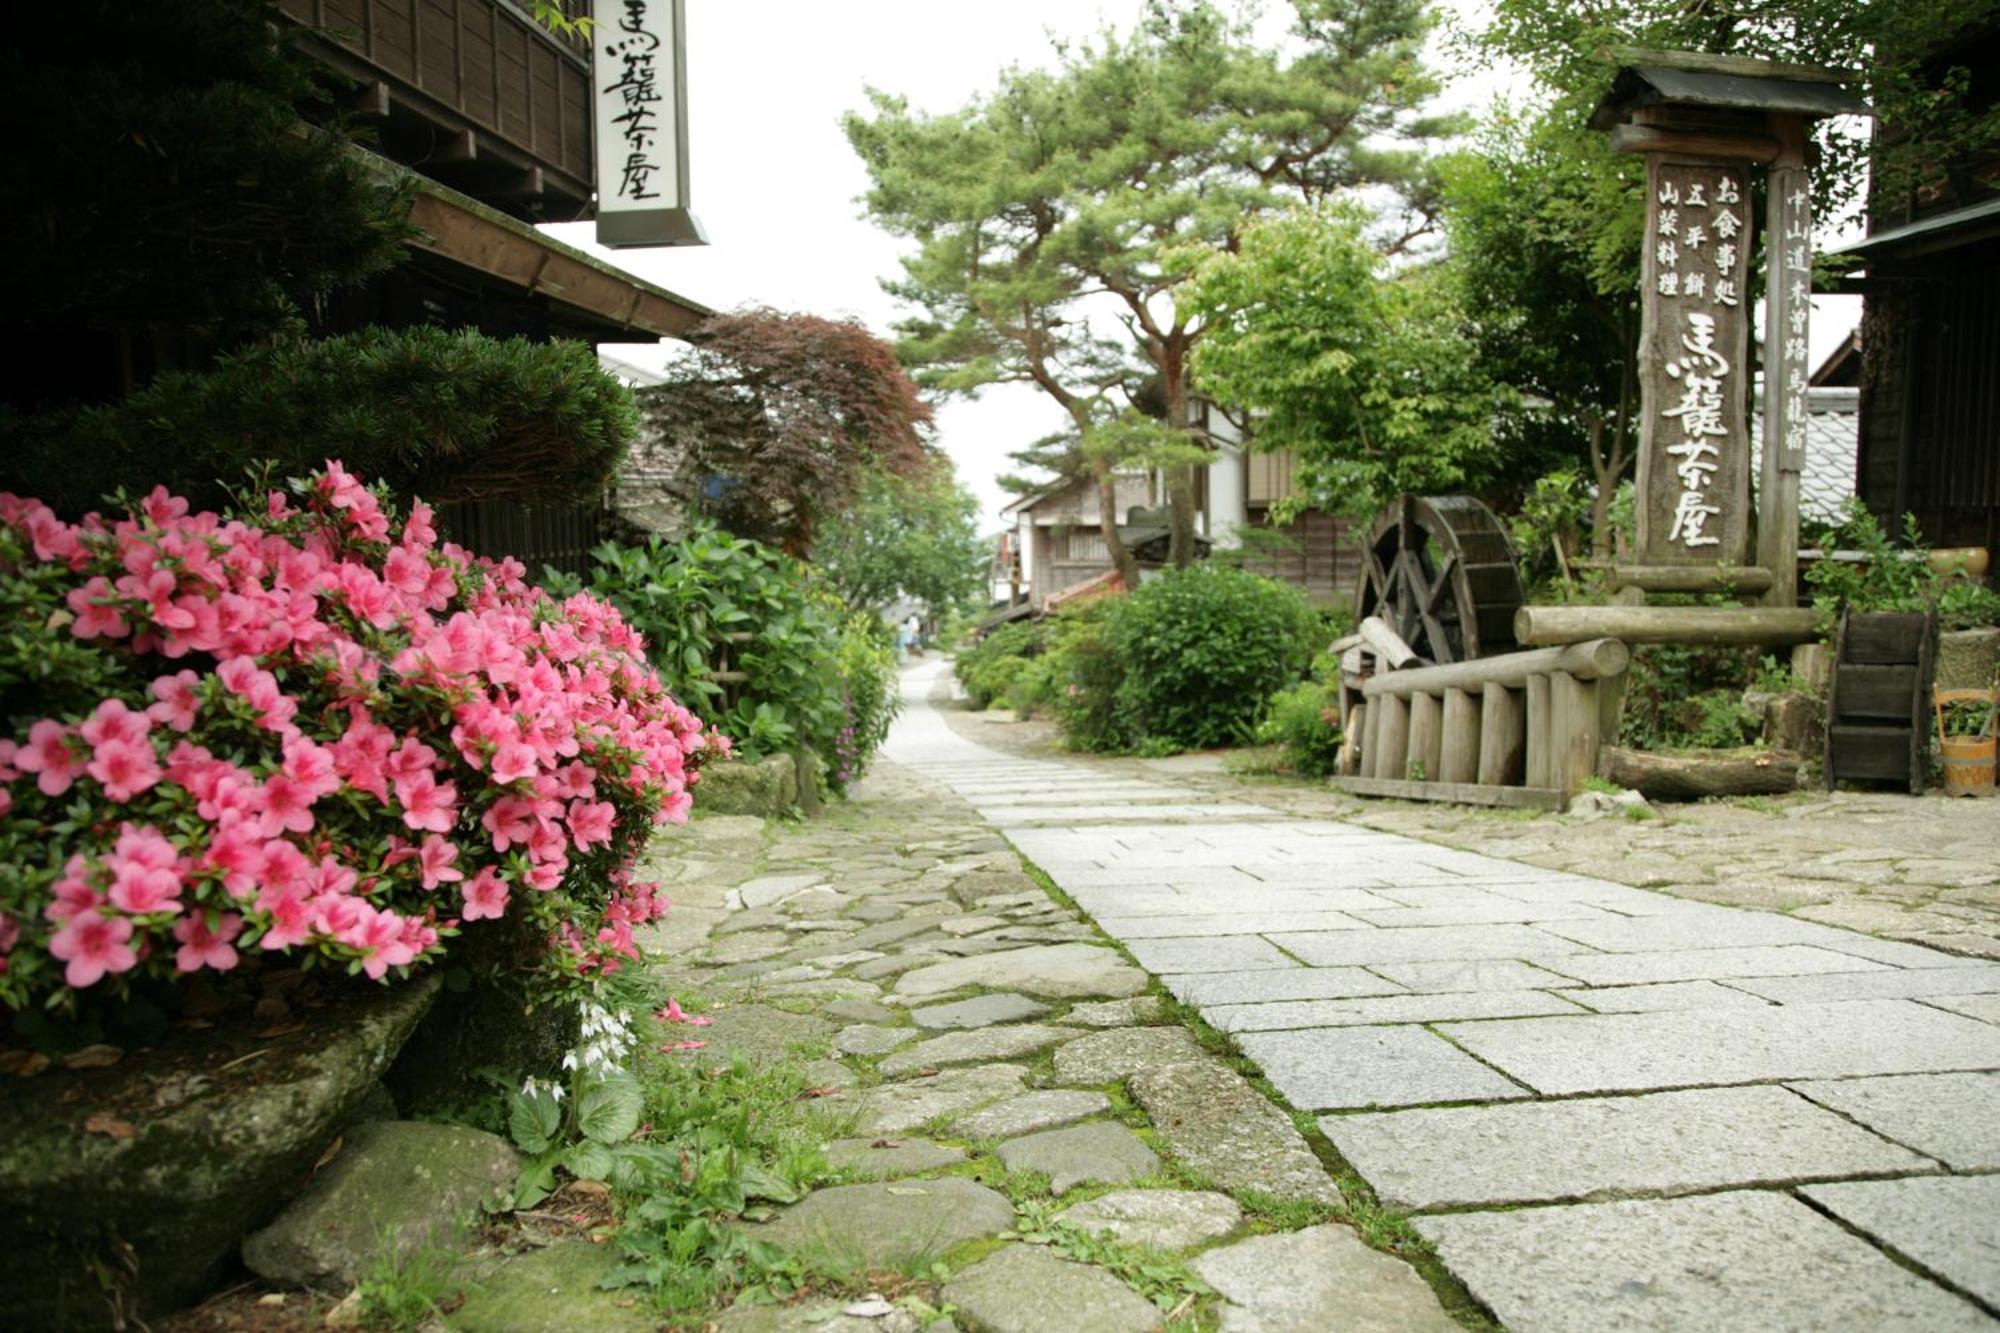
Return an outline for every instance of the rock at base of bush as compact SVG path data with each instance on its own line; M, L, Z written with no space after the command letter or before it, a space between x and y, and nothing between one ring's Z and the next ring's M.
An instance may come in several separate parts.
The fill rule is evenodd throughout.
M439 983L429 976L391 989L369 991L312 1013L300 1030L276 1037L229 1031L184 1032L109 1069L6 1081L0 1088L0 1183L0 1254L0 1305L9 1329L109 1328L117 1310L129 1321L183 1304L205 1292L234 1255L243 1236L264 1222L304 1181L318 1155L366 1097L434 999Z
M754 763L735 761L705 766L694 790L696 808L703 813L776 817L786 814L799 804L799 781L796 761L791 754L777 754Z
M464 1126L404 1121L375 1121L350 1128L337 1156L268 1226L244 1239L242 1254L246 1267L277 1286L347 1288L361 1279L376 1260L388 1253L401 1255L453 1241L455 1231L475 1215L480 1205L512 1186L520 1165L514 1150L500 1137Z

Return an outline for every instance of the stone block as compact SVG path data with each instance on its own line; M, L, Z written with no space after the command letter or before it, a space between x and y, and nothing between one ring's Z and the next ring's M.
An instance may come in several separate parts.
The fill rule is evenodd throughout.
M917 1129L937 1117L962 1112L1024 1091L1025 1069L1018 1065L998 1064L943 1071L935 1075L871 1088L856 1095L857 1113L855 1129L860 1134L895 1134Z
M1768 1086L1667 1092L1646 1095L1324 1117L1320 1126L1387 1205L1410 1210L1695 1192L1732 1186L1769 1186L1830 1177L1882 1175L1933 1170L1933 1163L1781 1088Z
M2000 1306L2000 1176L1978 1176L1823 1184L1806 1188L1800 1193L1888 1247L1989 1305Z
M1405 993L1404 985L1358 967L1313 967L1301 969L1164 975L1162 982L1181 1002L1198 1005L1252 1003L1285 1000L1329 999Z
M1036 1024L1020 1024L956 1031L933 1037L901 1050L883 1060L879 1067L883 1074L892 1077L921 1070L959 1064L985 1063L1026 1056L1075 1035L1076 1029Z
M1014 1210L1003 1195L960 1176L840 1186L819 1190L749 1234L805 1258L808 1262L853 1263L869 1268L904 1267L935 1259L956 1244L996 1234L1014 1225Z
M792 810L799 802L799 787L796 763L790 754L776 754L754 763L736 760L705 766L693 790L696 808L704 813L736 816L779 817Z
M1108 1233L1120 1243L1167 1251L1183 1250L1223 1237L1235 1229L1242 1221L1242 1209L1226 1194L1204 1191L1139 1189L1113 1192L1064 1209L1058 1218L1091 1234Z
M569 1333L653 1333L659 1322L631 1293L601 1290L599 1284L621 1261L615 1247L571 1239L505 1259L465 1287L465 1302L450 1316L451 1327L471 1333L546 1333L554 1328Z
M966 1159L964 1150L920 1139L903 1140L855 1138L835 1141L827 1146L826 1156L829 1164L837 1169L869 1179L880 1179L914 1174L956 1164Z
M511 1188L520 1164L510 1144L495 1135L459 1125L379 1120L354 1127L345 1135L341 1151L271 1223L243 1240L244 1265L271 1283L289 1287L352 1287L386 1251L400 1255L453 1242L455 1228L469 1223L483 1205Z
M1388 996L1337 1000L1316 1000L1202 1007L1202 1016L1220 1030L1233 1033L1289 1029L1419 1023L1455 1020L1577 1013L1580 1007L1549 991L1519 990Z
M1548 970L1513 960L1418 962L1378 965L1373 971L1415 992L1438 993L1480 991L1506 991L1561 988L1572 984L1569 979Z
M1577 954L1566 958L1545 960L1546 967L1593 985L1630 985L1726 978L1873 972L1884 969L1878 964L1843 953L1805 945L1780 945L1694 949L1639 953Z
M1257 1236L1201 1254L1191 1262L1192 1269L1225 1300L1219 1324L1224 1333L1324 1333L1335 1328L1345 1333L1455 1333L1459 1326L1442 1307L1433 1291L1413 1267L1391 1255L1369 1248L1348 1226L1322 1225L1295 1232Z
M1851 1118L1886 1137L1939 1160L1956 1171L2000 1169L2000 1073L1966 1072L1800 1082L1789 1085L1796 1091Z
M1909 1272L1869 1244L1792 1197L1756 1190L1668 1200L1645 1200L1418 1218L1416 1228L1436 1245L1447 1267L1508 1327L1542 1333L1601 1333L1606 1329L1692 1330L1849 1329L1885 1333L1991 1333L1991 1321L1970 1303Z
M2000 993L2000 965L1972 964L1960 959L1960 966L1945 968L1903 968L1813 976L1756 977L1732 982L1733 987L1781 1004L1818 1003L1865 999L1910 998Z
M202 1295L235 1257L241 1237L270 1219L379 1079L433 1001L439 984L434 975L387 989L371 988L311 1013L300 1032L260 1039L246 1031L174 1032L153 1052L129 1056L114 1068L0 1081L0 1194L8 1203L0 1213L0 1295L9 1325L22 1328L97 1326L108 1307L92 1265L114 1276L116 1298L129 1319L176 1308ZM84 1126L91 1107L143 1107L123 1114L137 1133L128 1137L90 1132ZM108 1233L127 1246L116 1254L102 1243ZM225 1070L190 1078L188 1069Z
M1113 949L1077 942L1023 948L935 964L906 973L897 980L897 993L915 998L942 995L971 985L1020 991L1047 998L1119 998L1142 993L1149 981L1146 973L1127 964Z
M1148 1333L1159 1326L1160 1316L1154 1306L1105 1270L1060 1259L1041 1246L1009 1245L954 1276L942 1289L943 1302L956 1308L968 1327L981 1333Z
M1111 1109L1110 1099L1101 1093L1076 1090L1052 1089L1031 1092L992 1105L951 1122L954 1134L969 1139L1011 1138L1041 1130L1060 1127L1106 1113Z
M978 1028L1000 1023L1009 1023L1038 1017L1048 1011L1049 1006L1020 995L1007 993L991 993L966 1000L910 1010L910 1016L919 1027L931 1029Z
M1585 1008L1602 1013L1646 1012L1719 1007L1756 1008L1768 1003L1758 997L1711 980L1694 981L1564 990L1555 993Z
M1553 923L1546 928L1521 924L1482 926L1449 926L1275 935L1272 942L1314 967L1362 966L1383 963L1512 959L1533 962L1577 953L1574 942L1545 932L1565 923Z
M1065 1044L1055 1055L1055 1072L1058 1082L1074 1085L1095 1085L1119 1082L1141 1069L1204 1057L1201 1046L1189 1030L1176 1026L1103 1029Z
M1252 1190L1278 1198L1339 1205L1342 1195L1287 1115L1242 1077L1212 1057L1142 1069L1130 1077L1129 1090L1147 1114L1167 1151L1195 1174L1216 1187L1235 1192Z
M1360 1027L1245 1033L1237 1040L1283 1095L1300 1109L1341 1109L1511 1098L1528 1095L1524 1089L1428 1031L1414 1027ZM1524 1024L1577 1022L1581 1019L1556 1018L1517 1021ZM1484 1029L1491 1023L1469 1025Z
M1266 940L1253 936L1222 935L1192 938L1145 939L1129 941L1127 946L1142 967L1157 973L1185 973L1296 968L1299 964Z
M1036 1132L1001 1143L995 1151L1008 1170L1041 1172L1050 1178L1052 1192L1058 1196L1081 1184L1120 1184L1159 1172L1161 1160L1128 1128L1116 1122L1098 1121Z

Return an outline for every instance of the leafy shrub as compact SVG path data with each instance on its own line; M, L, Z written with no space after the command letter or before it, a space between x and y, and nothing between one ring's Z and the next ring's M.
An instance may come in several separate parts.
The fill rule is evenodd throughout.
M484 562L437 540L421 504L402 523L336 462L251 514L198 513L160 487L116 520L67 525L42 503L0 495L0 793L0 1005L73 1007L78 990L236 967L246 951L323 961L376 980L438 959L455 935L511 927L549 946L534 964L559 984L605 975L638 956L631 930L665 911L655 887L629 878L651 824L685 817L697 760L719 746L644 661L639 638L610 605L583 595L559 603L523 582L518 564Z
M1681 645L1634 645L1627 680L1621 735L1622 744L1642 749L1683 748L1733 748L1756 741L1761 731L1761 718L1741 701L1745 689L1776 690L1787 687L1791 676L1777 661L1754 650Z
M1318 648L1319 621L1297 588L1237 569L1204 564L1164 573L1111 605L1107 622L1107 638L1124 674L1118 689L1119 702L1136 734L1170 740L1183 748L1207 748L1250 740L1271 695L1296 682Z
M953 670L966 690L974 710L987 708L1004 693L1021 668L1015 664L1040 655L1046 646L1050 631L1044 623L1022 622L998 627L958 654Z
M1130 750L1140 740L1120 692L1127 670L1110 637L1109 621L1122 600L1094 602L1065 612L1058 619L1059 642L1051 653L1047 674L1050 704L1066 743L1073 749L1087 752L1112 753Z
M886 730L893 666L878 653L870 655L866 629L848 643L849 615L837 599L819 589L806 566L772 548L703 526L677 542L655 537L636 547L607 543L596 548L588 589L612 602L645 638L654 662L675 693L696 703L750 757L806 746L824 759L838 784L841 771L857 776ZM726 707L724 686L708 678L726 647L732 668L747 674L740 690ZM551 587L579 589L581 580L551 574Z
M277 476L302 474L330 455L405 499L420 496L432 502L515 496L543 501L593 496L612 477L637 424L630 392L601 368L588 344L489 338L474 332L422 328L372 329L320 341L284 340L253 346L202 372L166 373L120 404L16 424L0 473L0 484L37 496L61 513L76 514L115 489L139 492L159 482L198 507L219 505L245 471L269 465Z
M1858 560L1821 559L1808 567L1804 578L1813 592L1813 603L1829 630L1842 603L1858 611L1913 612L1936 607L1944 628L1957 629L2000 624L2000 593L1955 574L1941 574L1933 569L1914 516L1904 517L1905 544L1897 546L1858 497L1847 500L1837 521L1814 535L1822 552L1842 551L1858 554Z
M901 701L897 689L895 657L887 640L887 626L870 611L850 615L843 626L837 663L845 721L836 736L829 767L832 783L843 792L857 782L884 741Z
M1257 738L1261 743L1282 745L1285 765L1309 776L1327 776L1335 771L1342 738L1338 690L1321 681L1307 681L1272 695L1267 716L1259 726Z

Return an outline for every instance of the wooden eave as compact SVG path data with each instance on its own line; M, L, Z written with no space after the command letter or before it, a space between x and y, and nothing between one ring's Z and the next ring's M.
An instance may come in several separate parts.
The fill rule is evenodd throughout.
M1866 102L1842 84L1855 77L1851 71L1697 53L1627 50L1617 53L1622 63L1611 88L1591 112L1589 123L1593 129L1608 130L1641 108L1665 104L1724 112L1756 112L1803 116L1808 119L1869 114Z
M411 245L420 252L435 255L548 300L553 305L620 334L619 340L640 342L669 337L683 338L714 311L544 234L533 227L435 181L359 148L369 158L372 169L413 182L415 193L409 219L422 233Z

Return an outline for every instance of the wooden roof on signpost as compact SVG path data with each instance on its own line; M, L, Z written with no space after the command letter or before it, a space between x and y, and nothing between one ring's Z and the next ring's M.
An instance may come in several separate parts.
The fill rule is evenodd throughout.
M1852 70L1701 53L1626 49L1614 53L1621 66L1612 86L1590 115L1589 125L1607 131L1641 108L1665 104L1722 111L1778 113L1813 119L1869 112L1865 101L1842 85L1860 77Z

